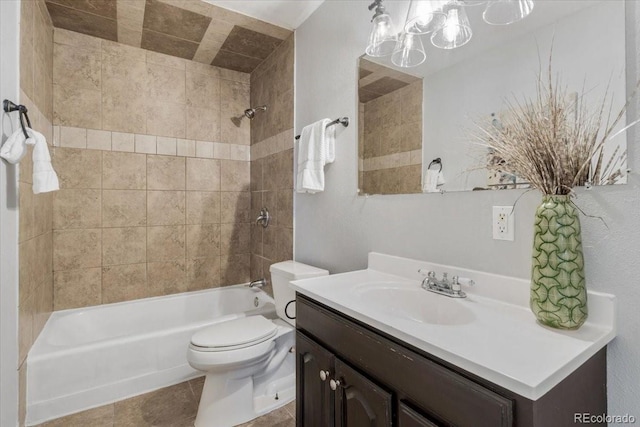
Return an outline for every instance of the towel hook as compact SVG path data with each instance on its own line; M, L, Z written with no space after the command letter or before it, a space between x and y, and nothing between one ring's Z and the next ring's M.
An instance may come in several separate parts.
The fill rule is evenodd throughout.
M19 119L22 130L26 139L30 138L27 132L24 122L25 118L29 128L31 128L31 124L28 115L28 109L23 105L18 105L7 99L3 100L3 110L7 113L18 111L19 113Z

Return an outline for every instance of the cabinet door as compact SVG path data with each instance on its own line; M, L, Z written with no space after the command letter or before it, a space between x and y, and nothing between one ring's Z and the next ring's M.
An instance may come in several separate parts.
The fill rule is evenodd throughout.
M334 358L333 354L301 333L297 331L296 338L297 359L296 363L297 379L297 401L296 405L297 411L297 426L306 427L327 427L333 425L333 416L334 405L333 396L329 384L330 379L333 378L333 370Z
M392 395L338 359L335 360L335 377L330 384L330 388L336 393L335 422L335 427L391 427Z
M439 425L433 422L424 416L403 403L399 403L398 420L398 427L440 427Z

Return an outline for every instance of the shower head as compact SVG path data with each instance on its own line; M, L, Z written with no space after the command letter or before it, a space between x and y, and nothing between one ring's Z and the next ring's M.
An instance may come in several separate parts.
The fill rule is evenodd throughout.
M244 114L247 118L252 119L255 117L255 113L258 111L266 111L267 107L268 106L264 105L262 106L256 107L244 110Z

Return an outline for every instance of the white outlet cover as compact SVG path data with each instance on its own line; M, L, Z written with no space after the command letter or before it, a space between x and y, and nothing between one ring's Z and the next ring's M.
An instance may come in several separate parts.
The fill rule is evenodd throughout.
M514 206L493 206L492 224L493 236L494 240L514 241L514 228L515 230L514 221Z

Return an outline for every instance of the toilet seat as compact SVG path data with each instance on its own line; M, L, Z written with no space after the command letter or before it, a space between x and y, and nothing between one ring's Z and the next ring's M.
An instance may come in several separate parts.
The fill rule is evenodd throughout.
M269 320L262 316L257 315L237 319L212 325L194 334L191 340L191 347L195 350L200 351L211 352L230 351L250 347L271 339L277 334L277 326L273 321Z

